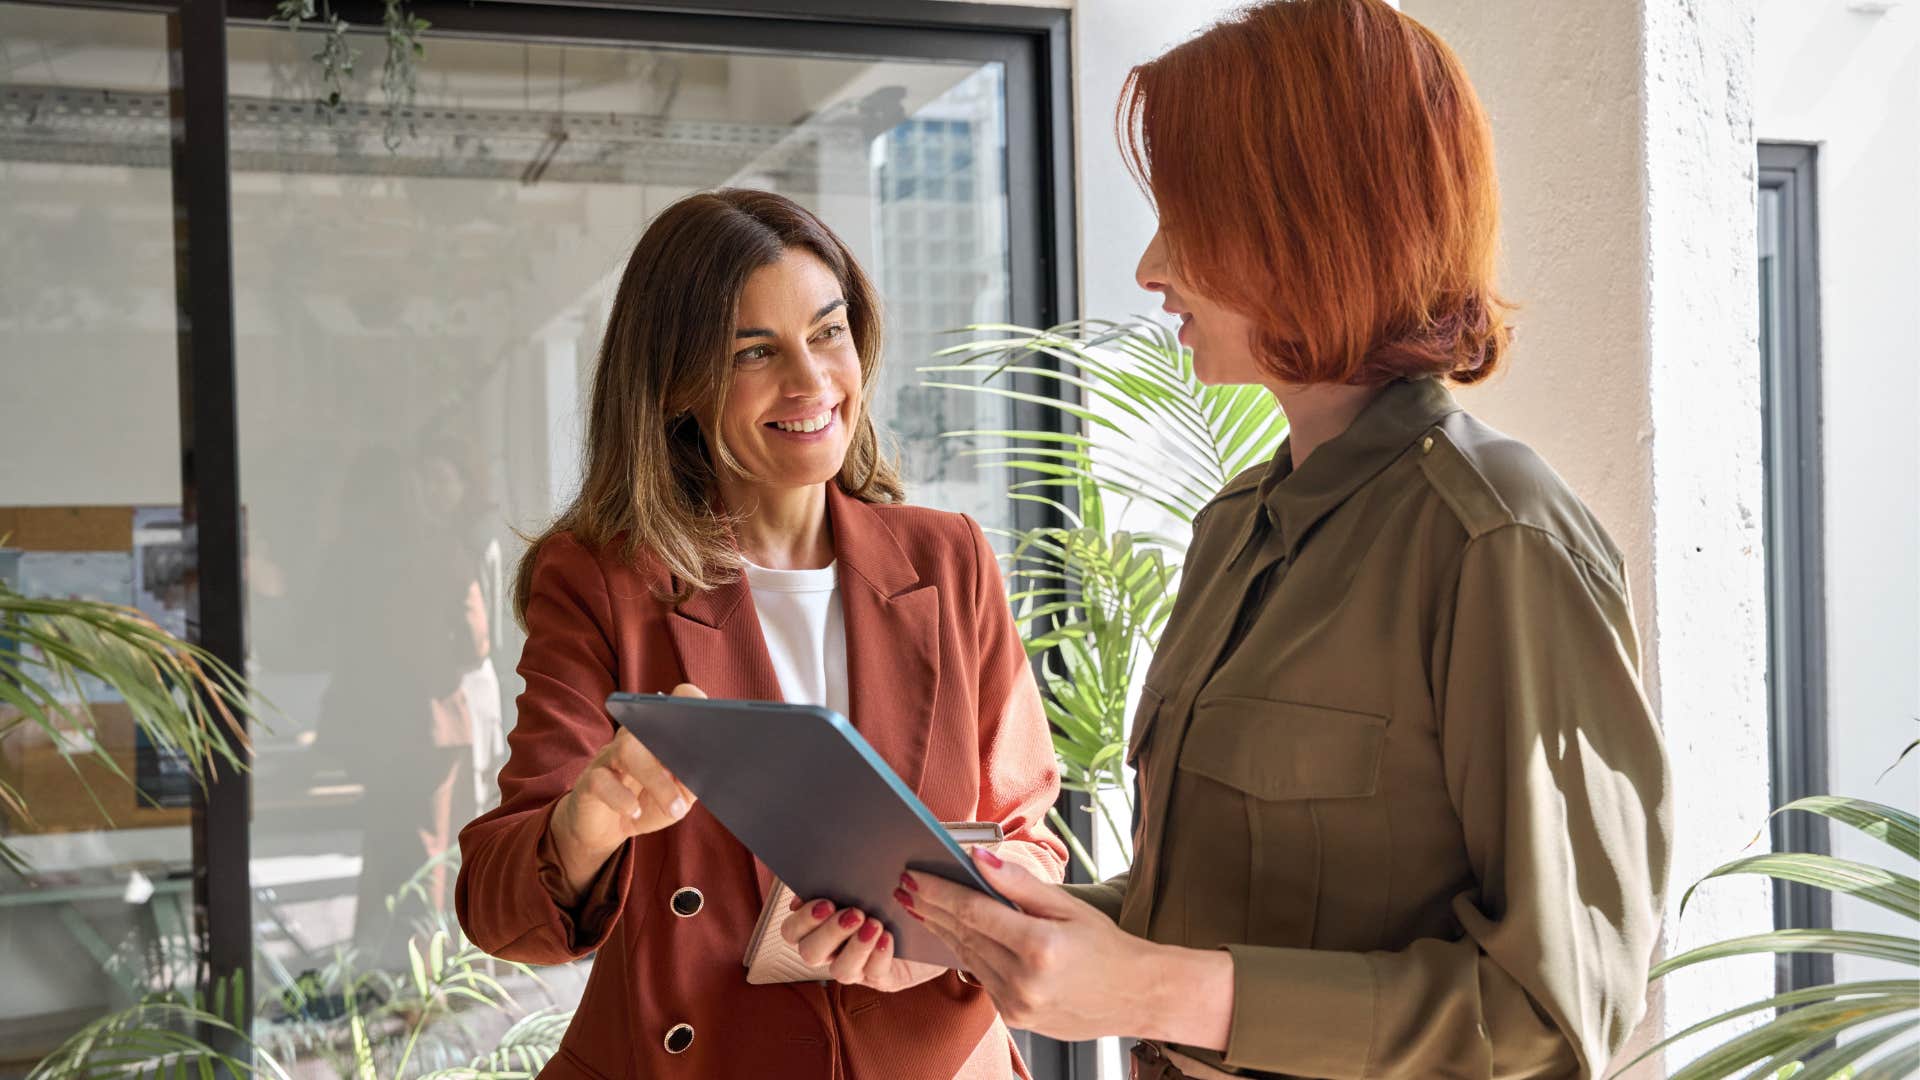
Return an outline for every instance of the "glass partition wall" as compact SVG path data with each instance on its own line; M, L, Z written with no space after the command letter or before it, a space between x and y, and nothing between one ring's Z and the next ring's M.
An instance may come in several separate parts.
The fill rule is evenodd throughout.
M435 40L412 126L390 151L378 105L353 105L332 120L301 107L313 94L306 43L279 29L239 28L229 36L240 444L249 547L248 627L256 678L287 719L257 743L253 856L261 985L314 980L349 946L355 966L406 971L409 940L450 913L455 833L481 807L490 807L521 682L513 670L523 642L508 600L521 531L535 531L570 499L579 477L582 404L613 295L633 243L659 209L695 190L741 185L782 191L816 211L849 242L887 297L891 352L875 411L899 435L915 499L1007 524L1010 503L939 437L943 431L1005 429L1005 405L982 395L935 395L915 388L941 329L1009 317L1003 77L998 65L843 59L630 47ZM570 1005L584 972L543 972L555 1005ZM445 1041L449 1058L432 1066L465 1064L458 1040Z
M36 7L0 2L0 582L26 596L99 600L135 606L176 633L184 633L194 569L191 547L183 546L172 185L163 113L169 88L166 20L157 14ZM20 1071L84 1024L153 991L192 987L190 799L170 761L138 735L126 702L90 679L60 697L91 709L109 762L82 756L0 704L0 781L19 799L0 814L0 837L24 862L18 870L0 865L0 1075ZM136 113L156 99L164 104L159 131L142 129Z
M486 5L417 6L434 21L412 108L390 116L378 92L380 37L350 34L358 69L337 109L318 108L317 33L235 21L224 32L232 383L225 396L185 382L174 282L178 211L180 107L169 86L168 52L181 44L162 13L0 4L0 447L0 574L17 587L135 601L171 629L198 636L196 551L180 513L181 478L196 458L185 412L231 416L243 587L229 604L248 674L272 706L270 727L252 732L252 775L198 794L150 760L140 779L169 801L99 821L8 822L8 838L38 854L34 878L0 884L0 958L24 979L0 990L0 1077L17 1073L78 1026L158 988L206 989L221 955L249 957L252 1034L283 1060L350 1068L335 1020L371 1009L374 1053L389 1066L408 1042L408 1075L465 1064L531 1011L572 1007L590 962L529 975L462 950L450 907L459 826L499 798L493 783L513 720L521 639L507 593L522 539L566 503L578 481L584 398L618 273L649 218L682 194L725 185L774 189L812 208L849 242L885 298L888 351L875 414L893 432L913 501L968 512L990 527L1016 524L1001 474L980 471L943 432L1035 425L998 398L927 391L916 369L969 322L1056 322L1070 293L1064 134L1064 13L1012 10L998 29L960 21L938 4L848 5L847 22ZM514 1002L412 1024L413 952L496 981ZM58 753L0 737L9 774L45 783ZM1035 1041L1037 1073L1068 1076L1072 1053ZM116 535L108 544L63 518L105 509Z

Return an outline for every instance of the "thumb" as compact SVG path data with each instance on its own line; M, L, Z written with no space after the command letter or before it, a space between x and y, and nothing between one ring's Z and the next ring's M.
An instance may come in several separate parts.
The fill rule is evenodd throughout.
M1061 920L1070 917L1082 903L1051 883L1040 878L1019 864L1002 858L984 847L975 847L972 853L976 864L991 885L1028 915Z
M708 695L698 687L687 683L683 683L673 687L672 696L706 699Z

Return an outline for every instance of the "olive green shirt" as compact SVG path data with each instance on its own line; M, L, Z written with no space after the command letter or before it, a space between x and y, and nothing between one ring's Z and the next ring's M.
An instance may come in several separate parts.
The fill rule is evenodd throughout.
M1230 482L1198 517L1177 604L1150 667L1128 750L1140 791L1132 871L1103 884L1074 888L1131 932L1157 942L1232 952L1236 999L1225 1053L1174 1048L1226 1071L1333 1078L1596 1076L1639 1020L1668 879L1672 807L1661 733L1638 678L1638 649L1621 557L1591 513L1536 454L1466 415L1436 379L1390 384L1347 429L1294 470L1288 450Z

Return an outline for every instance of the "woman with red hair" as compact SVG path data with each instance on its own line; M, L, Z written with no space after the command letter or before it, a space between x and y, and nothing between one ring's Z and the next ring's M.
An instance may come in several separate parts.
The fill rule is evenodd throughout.
M1019 912L925 874L906 874L901 902L950 942L1014 1025L1060 1037L1135 1036L1134 1076L1573 1077L1600 1074L1639 1020L1666 889L1671 816L1662 736L1637 674L1638 649L1622 558L1594 516L1536 453L1465 414L1444 385L1486 379L1505 359L1508 309L1494 290L1498 200L1487 121L1456 57L1433 33L1379 0L1296 0L1261 4L1134 70L1120 104L1122 135L1161 217L1136 274L1143 288L1163 294L1203 381L1268 386L1291 422L1275 459L1230 481L1197 519L1180 598L1148 672L1128 751L1139 791L1132 871L1099 885L1059 889L983 853L981 866Z

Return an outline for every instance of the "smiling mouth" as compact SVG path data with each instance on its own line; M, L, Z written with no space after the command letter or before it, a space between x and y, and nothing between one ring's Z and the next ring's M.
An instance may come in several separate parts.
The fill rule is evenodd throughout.
M797 434L808 434L822 430L831 425L837 414L837 405L814 416L795 420L767 422L766 426L780 431Z

